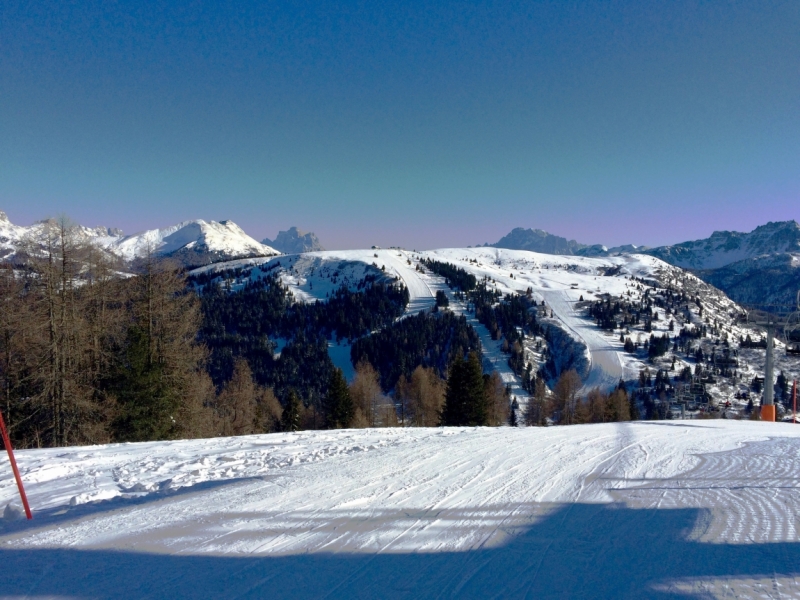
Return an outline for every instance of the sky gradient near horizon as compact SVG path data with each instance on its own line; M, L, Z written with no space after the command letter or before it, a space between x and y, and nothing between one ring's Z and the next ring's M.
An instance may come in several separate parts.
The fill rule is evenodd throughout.
M765 222L800 218L800 1L568 1L395 2L338 0L313 2L179 1L67 2L6 0L0 7L0 208L18 225L62 213L83 224L119 227L129 233L192 219L232 219L258 240L294 225L315 232L328 249L398 245L419 249L495 242L514 227L538 228L585 243L660 245L704 237L721 228L748 231Z

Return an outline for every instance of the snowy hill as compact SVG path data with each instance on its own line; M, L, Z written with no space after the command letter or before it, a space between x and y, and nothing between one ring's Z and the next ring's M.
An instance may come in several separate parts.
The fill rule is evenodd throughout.
M18 460L34 514L34 521L14 520L13 506L0 526L1 597L132 599L144 598L687 598L798 597L800 481L794 465L800 457L800 426L718 420L689 422L622 423L548 428L426 428L314 431L227 438L20 451ZM0 470L0 509L18 498L9 468Z
M694 271L700 278L724 291L732 298L743 303L764 304L792 304L798 289L800 256L800 226L796 221L769 222L748 233L729 231L715 231L709 238L653 248L644 246L626 245L611 248L601 245L589 246L538 230L517 228L492 246L504 248L532 250L545 253L600 257L616 256L635 253L652 255L669 264Z
M526 397L519 376L511 370L501 340L493 339L490 333L446 285L445 279L429 271L422 262L427 259L451 263L482 279L487 278L490 286L503 294L531 292L537 303L545 302L538 315L540 323L561 329L575 343L564 350L577 357L584 383L583 394L594 387L611 388L621 380L635 381L642 369L673 369L669 355L650 363L646 354L625 352L619 329L602 331L588 312L591 303L607 299L640 302L652 300L659 319L651 321L649 333L644 323L624 326L625 335L642 346L650 335L675 337L682 328L692 331L708 328L707 337L693 340L693 348L702 347L709 357L728 345L739 354L737 381L721 378L707 388L715 401L733 400L735 392L747 390L754 375L763 376L764 350L737 350L739 339L749 335L756 341L760 334L736 321L742 310L723 293L691 274L649 255L629 255L597 258L549 255L523 251L483 247L414 252L398 249L335 251L221 263L197 271L220 271L233 267L245 267L244 280L276 273L299 301L323 301L331 292L344 284L354 291L367 275L401 280L409 290L410 298L407 315L434 307L436 291L443 290L449 297L451 310L465 315L480 337L487 371L497 370L523 405ZM525 358L537 368L544 363L541 338L525 340ZM349 345L331 346L331 359L348 374L352 374ZM695 370L695 356L677 351L672 377L686 367ZM798 365L780 351L776 369L784 369L787 374L798 374ZM684 294L690 301L668 313L667 292Z

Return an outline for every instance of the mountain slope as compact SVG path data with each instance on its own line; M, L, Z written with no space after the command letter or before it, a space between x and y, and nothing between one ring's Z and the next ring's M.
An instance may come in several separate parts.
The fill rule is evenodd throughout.
M770 222L755 229L748 233L729 231L716 231L709 238L649 249L646 252L671 264L685 268L706 270L720 268L741 261L759 256L783 253L800 253L800 224L793 220L781 222Z
M102 227L91 228L79 225L71 226L71 231L83 242L94 244L128 263L144 257L150 252L156 255L174 258L188 266L193 267L245 257L265 257L281 254L275 249L257 241L248 235L237 225L231 221L213 221L195 220L187 221L169 227L150 230L127 236L122 235L121 230ZM6 214L0 211L0 259L11 258L25 245L43 248L48 230L59 225L55 220L40 221L30 226L18 226L11 223Z
M761 255L733 263L717 269L697 272L698 277L723 290L736 302L755 305L781 305L785 307L795 304L797 294L800 289L800 253L778 253Z
M173 257L190 266L196 266L243 257L274 256L280 253L273 248L258 242L247 234L237 225L231 221L210 221L197 220L183 222L173 226L161 229L155 229L113 240L105 245L108 250L128 261L144 257L149 252L154 252L159 255Z
M711 373L716 368L707 359L728 352L738 356L737 377L720 377L706 390L715 401L725 402L747 389L754 376L763 376L763 349L737 349L739 339L749 335L756 341L761 335L736 321L743 310L720 291L692 274L646 254L596 258L552 255L485 247L414 252L396 249L337 251L223 263L199 270L222 270L232 267L243 267L243 281L275 273L300 302L322 301L341 284L355 290L365 275L378 269L387 277L402 280L410 292L409 314L434 307L436 291L443 291L448 295L452 311L465 315L480 337L486 371L496 370L523 406L527 397L521 386L521 379L508 365L508 355L502 350L502 340L492 336L465 302L447 287L445 278L432 273L423 262L427 259L450 263L468 272L502 294L529 293L539 306L536 319L544 326L560 329L575 343L563 350L586 357L581 370L584 394L595 387L608 390L621 380L636 381L643 368L668 370L671 380L687 368L693 372L699 366ZM588 310L597 302L629 303L644 317L623 325L621 316L613 329L601 329ZM525 339L525 361L532 363L534 372L546 363L542 344L550 357L555 351L545 339ZM671 337L670 351L650 362L646 343L651 335ZM776 359L776 374L783 369L789 375L798 373L797 365L784 355L780 344ZM339 354L330 356L336 365L352 373L346 347ZM620 336L629 338L639 346L635 352L626 351ZM702 347L704 358L698 364L696 348ZM672 344L679 342L682 348L673 351ZM678 339L683 328L689 337Z

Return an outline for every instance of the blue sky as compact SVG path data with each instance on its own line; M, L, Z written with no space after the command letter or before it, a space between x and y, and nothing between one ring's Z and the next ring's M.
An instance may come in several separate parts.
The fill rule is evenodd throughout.
M0 5L0 208L19 224L63 213L84 224L121 227L128 233L188 219L233 219L258 240L293 225L316 232L328 248L391 245L425 248L494 242L514 227L537 227L587 243L656 245L703 237L718 229L748 230L769 220L800 219L800 2L794 1L424 2L91 2L5 2Z

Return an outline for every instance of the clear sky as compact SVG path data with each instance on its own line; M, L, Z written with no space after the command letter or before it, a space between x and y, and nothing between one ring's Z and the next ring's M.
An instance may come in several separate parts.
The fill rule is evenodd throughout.
M800 1L671 0L514 2L335 0L281 2L232 0L4 1L0 3L0 207L18 225L63 213L84 224L121 227L128 233L191 219L232 219L258 240L293 225L315 231L328 248L400 245L422 249L494 242L515 226L539 228L586 243L659 245L703 237L718 229L748 230L770 220L800 219Z

